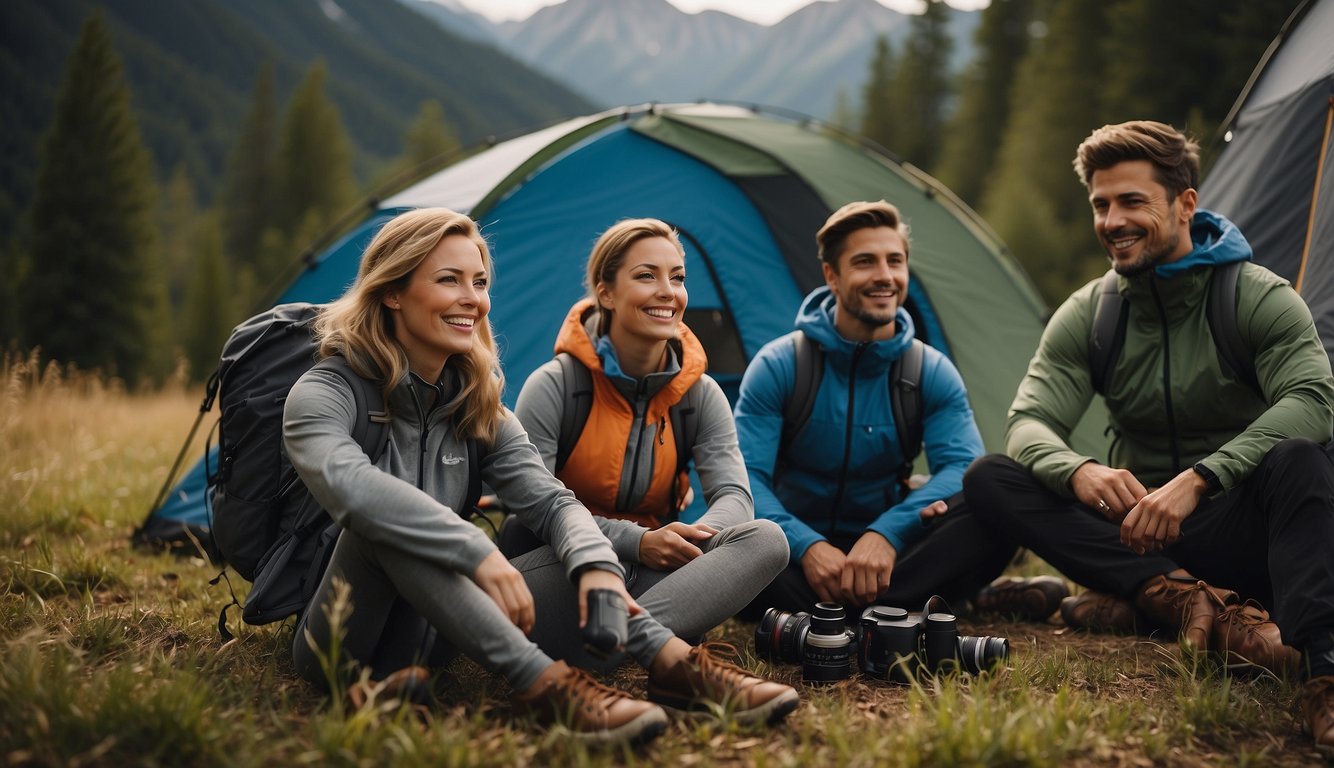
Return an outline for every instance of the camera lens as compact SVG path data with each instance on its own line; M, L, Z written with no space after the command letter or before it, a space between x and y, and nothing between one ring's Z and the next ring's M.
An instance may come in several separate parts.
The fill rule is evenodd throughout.
M963 669L971 674L978 674L984 671L988 671L1004 663L1008 657L1009 647L1007 638L984 636L960 636L958 644L958 653Z
M769 608L755 629L755 642L756 654L759 658L772 662L800 663L802 657L802 650L809 627L811 615L805 612L790 612L775 608Z
M806 635L802 655L804 681L811 683L826 683L849 678L852 671L853 639L844 627L845 613L843 607L839 604L822 602L817 604L810 618L809 631Z

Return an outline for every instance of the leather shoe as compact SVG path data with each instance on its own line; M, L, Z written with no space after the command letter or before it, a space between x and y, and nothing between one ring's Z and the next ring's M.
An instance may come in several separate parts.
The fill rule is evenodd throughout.
M351 709L360 710L372 701L397 699L419 704L424 703L429 693L430 672L422 666L410 666L395 671L382 680L360 680L349 685L346 691L346 699Z
M1060 613L1067 626L1077 629L1122 634L1135 634L1138 622L1136 608L1130 601L1107 594L1093 591L1086 591L1080 594L1063 599L1060 604Z
M1220 605L1214 624L1212 639L1212 649L1223 657L1225 666L1230 670L1262 669L1279 676L1295 677L1301 671L1301 652L1282 643L1280 630L1263 607L1253 599L1227 606Z
M1063 580L1054 576L1040 576L1031 578L1001 577L979 591L972 603L978 610L1016 616L1022 620L1039 622L1043 621L1056 612L1069 592Z
M527 691L515 695L513 699L514 711L519 714L528 714L543 724L560 723L576 738L588 742L645 744L666 730L667 714L657 705L633 698L620 690L600 683L585 671L571 667L563 661L557 661L547 668Z
M779 722L799 705L799 697L795 688L752 675L740 667L719 657L721 653L736 658L736 648L725 643L709 642L692 648L685 657L659 675L650 673L647 688L649 700L677 709L691 711L730 712L737 722L745 724L764 722L770 724Z
M1239 602L1236 592L1211 587L1203 581L1190 578L1178 578L1161 574L1150 579L1141 589L1135 600L1136 607L1154 621L1178 634L1181 643L1189 652L1200 653L1207 651L1219 607Z
M1300 697L1305 729L1314 736L1315 748L1328 758L1334 758L1334 674L1313 678L1304 684Z

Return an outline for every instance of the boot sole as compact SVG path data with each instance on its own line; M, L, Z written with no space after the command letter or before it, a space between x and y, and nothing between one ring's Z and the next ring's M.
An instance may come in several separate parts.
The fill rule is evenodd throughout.
M631 721L616 728L593 731L577 731L563 725L556 726L562 733L586 744L602 744L613 745L620 744L645 745L653 741L667 729L668 721L667 714L660 709L656 711L648 711Z
M799 694L793 689L759 705L745 710L729 710L716 702L684 699L649 693L647 700L684 715L720 718L729 714L734 721L743 725L764 724L771 725L779 722L796 709L800 702Z

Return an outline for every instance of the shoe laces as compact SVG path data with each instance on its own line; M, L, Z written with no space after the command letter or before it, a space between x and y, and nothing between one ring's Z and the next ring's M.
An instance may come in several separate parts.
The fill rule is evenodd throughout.
M571 673L555 683L555 691L564 694L570 702L577 703L590 713L609 707L620 699L626 698L626 694L618 689L599 682L584 670L571 667Z
M726 685L740 685L755 677L732 661L727 661L724 657L734 659L739 657L737 649L731 644L718 641L708 641L697 646L691 650L687 657L698 669L701 677L718 681Z
M1243 602L1226 606L1219 611L1217 619L1221 623L1234 625L1250 633L1258 632L1261 627L1270 622L1267 611L1255 599L1248 599Z

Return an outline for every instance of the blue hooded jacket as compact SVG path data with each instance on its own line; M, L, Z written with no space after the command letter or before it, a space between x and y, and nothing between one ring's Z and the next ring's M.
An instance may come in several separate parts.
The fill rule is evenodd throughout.
M834 534L854 538L869 530L882 534L900 554L928 532L920 518L921 508L959 492L964 471L984 450L960 374L944 355L929 346L925 348L921 386L924 408L923 447L932 477L928 483L901 498L897 472L903 456L894 424L888 386L890 367L911 344L915 334L911 318L902 308L897 311L895 337L882 341L859 343L842 338L834 326L835 297L827 286L814 290L803 302L796 319L797 331L766 344L746 369L735 410L739 442L750 480L757 518L775 520L786 532L793 563L798 562L812 544ZM785 403L795 384L794 338L803 331L824 349L825 368L808 424L779 457Z
M1232 222L1219 214L1203 209L1197 209L1191 223L1190 232L1193 248L1191 252L1176 261L1155 266L1154 271L1159 277L1169 278L1200 265L1217 266L1231 262L1252 260L1252 250L1247 240Z

